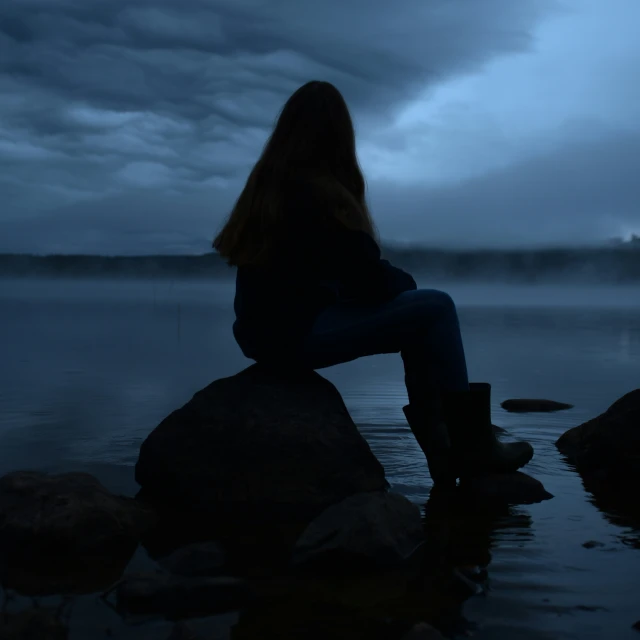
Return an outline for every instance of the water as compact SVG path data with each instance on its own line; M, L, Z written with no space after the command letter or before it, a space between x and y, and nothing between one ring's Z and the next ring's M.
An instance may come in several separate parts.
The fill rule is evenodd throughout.
M494 391L494 422L508 429L511 436L531 440L537 452L526 471L542 481L555 498L537 505L513 508L485 530L486 541L470 537L468 544L490 554L488 594L470 600L465 607L466 616L480 625L476 638L637 638L630 626L640 618L640 551L633 548L639 533L616 523L592 504L579 479L558 454L553 443L563 431L605 410L615 399L640 385L640 289L631 287L526 287L453 285L447 288L458 303L472 380L492 382ZM247 365L231 335L233 282L0 280L0 330L3 367L0 371L0 474L14 469L87 470L101 478L110 488L132 494L136 489L131 475L140 443L162 418L189 399L193 393L214 379L234 373ZM385 467L392 486L420 505L427 501L430 485L422 455L403 420L401 408L406 399L399 357L387 355L357 361L322 372L339 388L356 422ZM574 410L553 414L507 414L498 407L503 398L544 397L575 404ZM604 545L588 550L581 545L591 539Z

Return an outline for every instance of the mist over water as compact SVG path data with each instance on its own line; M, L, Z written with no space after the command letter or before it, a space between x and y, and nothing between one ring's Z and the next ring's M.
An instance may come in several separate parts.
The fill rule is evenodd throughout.
M411 273L443 281L484 283L508 282L514 284L555 284L562 282L569 284L640 284L640 250L637 242L621 247L564 248L460 251L414 247L383 247L382 254L399 267L407 269ZM216 253L198 255L42 255L0 254L0 276L103 278L123 277L144 278L198 278L227 277L233 272Z
M543 482L554 498L538 505L513 507L479 524L461 520L460 543L473 558L489 556L489 594L468 601L465 615L480 624L477 639L635 638L631 626L640 614L637 608L640 566L638 523L622 521L594 502L553 445L565 430L599 414L624 393L640 386L640 285L475 283L418 275L419 286L447 289L458 305L471 379L492 382L494 422L507 429L510 438L530 439L537 452L526 471ZM14 469L83 470L93 473L114 490L134 494L133 469L142 440L167 415L215 378L231 375L248 365L232 337L234 280L229 276L209 278L0 278L0 326L4 365L0 371L0 474ZM429 496L430 482L423 457L401 414L406 399L400 357L384 354L321 371L337 386L356 422L385 467L391 485L422 506ZM574 409L554 414L507 414L498 405L508 397L544 397L576 405ZM88 609L80 624L88 630L96 613ZM581 545L590 539L602 542L603 548L586 549Z

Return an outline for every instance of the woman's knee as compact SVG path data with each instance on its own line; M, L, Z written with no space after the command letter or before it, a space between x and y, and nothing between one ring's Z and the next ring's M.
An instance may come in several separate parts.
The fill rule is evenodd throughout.
M414 301L416 305L422 312L429 313L439 312L441 313L456 314L456 306L454 301L450 295L443 291L435 289L419 289L411 293L415 293Z

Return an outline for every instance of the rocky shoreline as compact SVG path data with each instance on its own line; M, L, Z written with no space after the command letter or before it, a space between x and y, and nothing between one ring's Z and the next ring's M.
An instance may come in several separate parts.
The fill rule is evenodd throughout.
M279 373L252 366L234 376L215 381L162 421L143 442L134 474L141 490L135 497L113 495L92 475L81 473L51 474L29 471L12 472L0 479L0 576L5 594L5 614L0 627L0 638L64 638L71 601L86 594L102 593L101 601L128 623L146 617L167 620L172 640L198 638L184 621L234 614L233 638L267 637L280 624L277 638L312 637L321 628L327 637L438 638L460 629L463 602L483 589L478 578L490 560L489 543L477 531L483 521L489 526L514 504L532 504L552 497L537 480L524 473L474 478L445 493L434 490L424 510L389 488L384 470L354 424L336 387L316 373ZM606 413L565 433L556 444L584 478L594 497L612 487L639 486L640 394L639 389L618 400ZM54 609L8 610L7 594L39 599L54 596L61 600ZM131 559L143 550L150 562L144 571L131 566ZM460 549L471 550L478 543L478 552L461 562Z

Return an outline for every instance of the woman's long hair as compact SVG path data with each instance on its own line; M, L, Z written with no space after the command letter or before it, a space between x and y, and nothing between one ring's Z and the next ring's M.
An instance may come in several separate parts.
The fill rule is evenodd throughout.
M266 144L224 226L213 242L213 246L230 265L253 265L267 262L282 231L286 199L291 185L303 179L309 186L311 196L327 207L327 215L333 215L350 228L364 231L374 237L375 230L365 199L365 182L357 160L354 128L346 102L340 92L329 82L311 81L297 89L284 105L273 131ZM300 210L299 215L305 215L305 210Z

